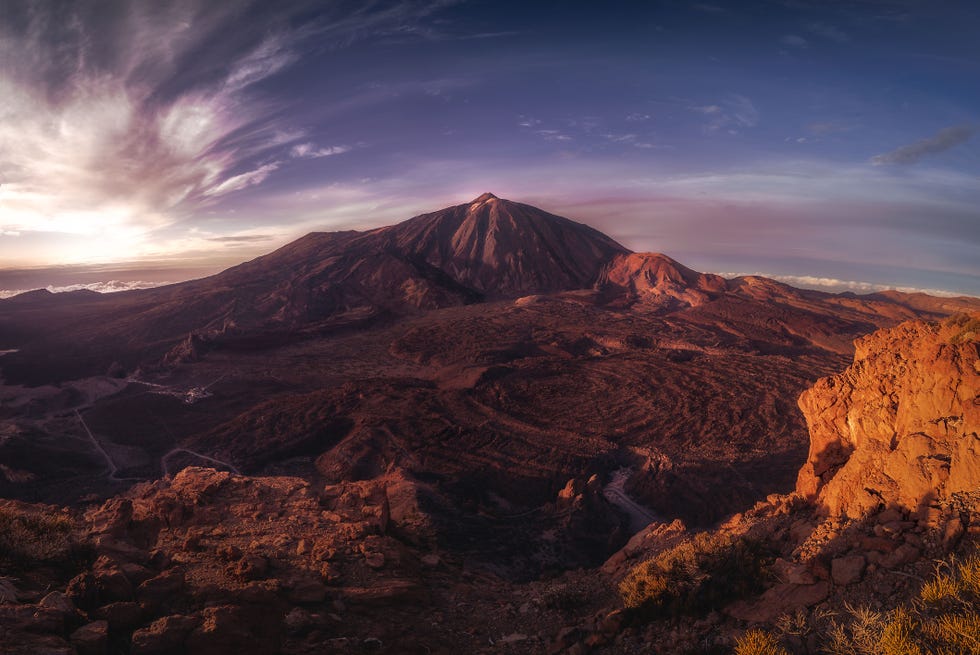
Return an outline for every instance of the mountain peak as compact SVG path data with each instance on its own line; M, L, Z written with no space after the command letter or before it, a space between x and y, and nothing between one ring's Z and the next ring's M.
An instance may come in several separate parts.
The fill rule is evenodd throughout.
M482 203L493 200L501 200L492 193L486 192L473 200L468 204L472 205L475 204Z
M615 256L629 251L605 235L592 228L521 203L501 199L491 193L485 193L468 204L458 205L415 217L383 232L387 248L439 270L464 287L492 297L504 297L587 288L593 284L602 268Z

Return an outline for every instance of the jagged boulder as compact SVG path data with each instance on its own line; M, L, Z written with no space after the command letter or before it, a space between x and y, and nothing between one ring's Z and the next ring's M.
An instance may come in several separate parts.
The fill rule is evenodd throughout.
M812 435L809 456L798 477L797 491L818 504L827 514L859 518L884 505L920 513L958 493L980 489L980 329L980 313L956 316L941 323L913 321L857 339L854 363L841 374L822 379L798 399Z

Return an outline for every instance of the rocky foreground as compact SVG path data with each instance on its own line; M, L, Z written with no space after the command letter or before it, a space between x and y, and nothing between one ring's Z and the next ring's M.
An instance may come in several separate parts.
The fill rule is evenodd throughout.
M205 468L185 468L174 476L139 485L104 503L81 512L11 501L0 503L0 651L11 654L314 653L592 652L621 653L730 652L749 627L760 627L789 652L814 653L823 648L830 625L842 625L852 606L883 612L917 598L939 560L954 552L966 557L980 541L980 313L935 323L909 322L859 340L854 363L841 374L821 380L800 398L811 434L810 456L800 473L796 494L772 497L704 532L692 532L679 521L649 525L598 569L582 569L522 584L499 577L439 544L414 480L395 468L371 480L314 486L302 479L284 476L249 477ZM586 525L605 507L598 480L570 482L554 501L553 515Z

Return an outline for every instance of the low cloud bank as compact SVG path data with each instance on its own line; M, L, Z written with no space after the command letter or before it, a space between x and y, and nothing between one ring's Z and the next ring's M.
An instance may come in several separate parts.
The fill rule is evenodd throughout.
M52 293L59 293L86 290L102 293L112 293L131 290L151 288L170 284L170 282L154 282L137 280L131 281L108 280L96 282L75 284L60 286L49 285L43 288ZM14 290L0 289L0 299L9 298L35 289L18 289Z
M730 278L750 275L755 276L765 277L798 287L814 289L824 291L852 291L858 293L871 293L891 290L906 293L923 293L934 296L943 297L954 297L966 295L962 293L951 292L947 290L926 288L905 287L862 281L844 280L835 278L812 276L779 275L762 272L743 272L729 273L718 273L726 278Z

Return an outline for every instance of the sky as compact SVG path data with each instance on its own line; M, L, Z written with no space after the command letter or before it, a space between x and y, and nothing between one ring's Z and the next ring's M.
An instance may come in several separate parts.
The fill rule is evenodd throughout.
M370 229L469 200L487 191L593 225L634 250L663 252L693 268L727 275L761 273L801 286L834 290L914 289L980 295L980 3L906 0L786 0L609 2L468 0L413 1L3 0L0 10L0 296L33 287L116 290L202 276L264 253L312 230Z

